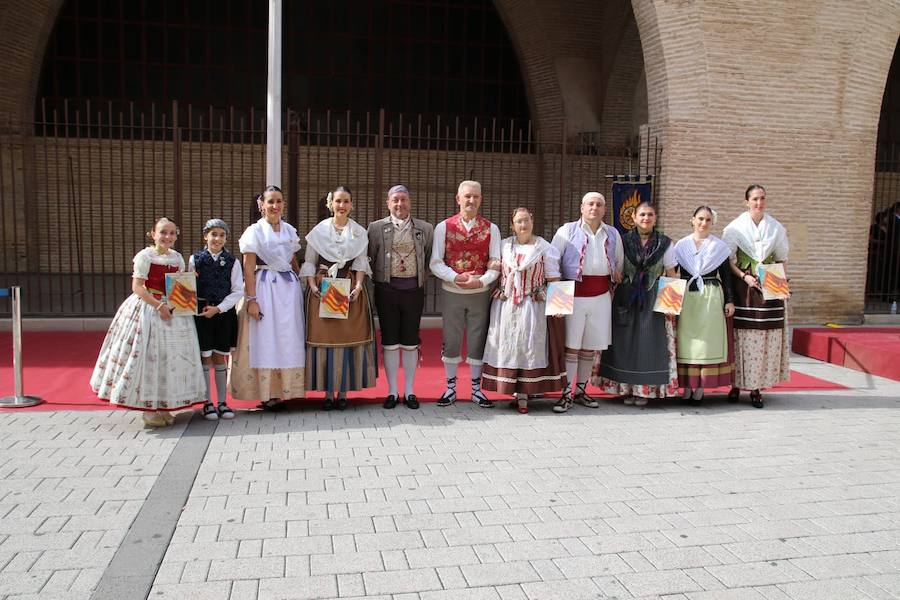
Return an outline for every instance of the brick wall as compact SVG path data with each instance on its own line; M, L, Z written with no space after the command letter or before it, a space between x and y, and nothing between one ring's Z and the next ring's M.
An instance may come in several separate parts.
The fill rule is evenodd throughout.
M690 212L699 204L710 204L720 210L716 233L742 210L743 190L752 182L767 186L770 212L787 226L792 245L790 270L794 291L793 312L795 321L854 320L862 314L868 233L871 211L875 138L884 83L900 30L900 4L884 2L837 3L818 1L788 3L775 0L750 3L713 0L686 2L634 2L644 50L651 124L661 132L664 147L661 197L663 226L677 236L688 233Z

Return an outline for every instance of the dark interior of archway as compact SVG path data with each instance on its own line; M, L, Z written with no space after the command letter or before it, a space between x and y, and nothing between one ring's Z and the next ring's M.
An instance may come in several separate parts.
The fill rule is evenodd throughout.
M308 0L284 2L283 103L287 108L362 112L383 108L393 112L528 119L528 104L518 61L507 32L490 0ZM37 115L42 101L56 107L63 99L99 101L123 106L131 102L168 106L172 100L196 106L264 108L266 84L267 3L256 0L66 0L48 44L38 97Z
M898 40L885 88L881 110L878 132L878 138L877 158L879 162L893 159L898 161L898 149L900 149L900 40Z
M897 302L900 298L900 39L898 39L885 87L878 129L872 216L869 232L866 295L866 313L886 312L896 309Z

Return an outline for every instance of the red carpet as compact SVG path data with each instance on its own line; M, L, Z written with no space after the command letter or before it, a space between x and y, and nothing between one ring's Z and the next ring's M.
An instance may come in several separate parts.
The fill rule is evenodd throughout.
M96 398L88 385L96 357L105 334L101 332L66 333L50 333L30 332L23 335L24 390L26 394L42 397L46 402L31 409L0 409L5 410L91 410L110 409L109 404ZM440 360L441 330L423 330L423 349L420 367L417 372L416 388L421 401L435 401L444 389L443 365ZM11 343L11 334L3 332L0 336L0 395L11 395L14 390ZM845 389L844 386L792 371L791 380L777 386L779 392ZM381 402L388 389L381 370L377 387L350 394L356 402ZM467 379L468 369L464 364L460 368L461 398L468 399ZM233 406L250 409L256 403L236 401ZM318 402L323 394L315 392L309 402ZM494 399L505 398L501 395L488 392L488 396ZM401 371L400 381L401 389L403 380Z
M793 333L792 350L797 353L830 363L900 381L900 327L870 327L838 328L821 327L817 328L796 328Z

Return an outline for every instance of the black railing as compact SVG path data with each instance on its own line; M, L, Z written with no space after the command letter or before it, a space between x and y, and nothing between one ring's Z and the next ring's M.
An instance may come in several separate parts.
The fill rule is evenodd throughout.
M94 105L73 102L55 110L44 109L26 129L0 114L0 286L22 285L25 316L109 316L129 293L132 256L146 244L145 233L158 216L169 216L182 228L177 248L185 254L201 248L201 225L212 216L226 219L233 231L229 244L236 252L239 233L258 217L252 197L265 185L265 122L259 112L178 106ZM387 214L383 197L390 186L401 181L412 190L414 216L436 223L457 211L454 199L458 183L466 178L482 181L484 193L483 213L508 234L511 209L525 205L535 213L536 232L549 237L559 224L576 216L581 196L589 189L609 193L612 175L659 177L661 148L646 134L641 148L603 152L584 134L557 141L539 140L529 123L492 119L395 114L383 110L365 114L289 110L285 113L282 156L287 217L304 235L321 217L322 199L335 185L348 184L354 191L354 218L364 225ZM438 287L430 281L426 312L440 312Z

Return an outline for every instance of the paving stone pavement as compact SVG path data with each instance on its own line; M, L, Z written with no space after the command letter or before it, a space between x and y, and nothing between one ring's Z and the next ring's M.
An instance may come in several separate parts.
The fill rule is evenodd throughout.
M367 406L326 413L309 408L277 414L245 413L216 427L149 594L150 599L260 600L326 598L548 600L552 599L805 600L900 599L900 384L794 356L793 368L852 386L851 390L769 394L764 411L713 397L697 409L672 402L641 409L605 401L598 410L577 407L567 415L552 414L550 402L535 402L526 417L500 404L489 411L461 401L445 410L427 403L418 411ZM0 599L88 599L154 484L186 426L188 414L170 431L145 431L133 412L2 413L0 426Z

